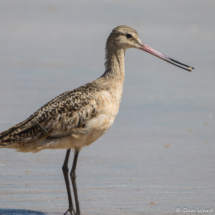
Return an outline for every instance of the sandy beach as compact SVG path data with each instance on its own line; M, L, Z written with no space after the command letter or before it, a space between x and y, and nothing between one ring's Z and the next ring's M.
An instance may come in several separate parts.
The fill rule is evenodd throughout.
M154 1L143 0L125 1L120 0L110 1L45 1L7 0L0 3L0 132L24 120L44 104L61 93L76 88L101 76L104 71L105 43L112 29L119 25L126 24L136 29L142 42L174 59L195 67L192 73L187 72L139 50L127 50L125 62L125 79L123 95L119 113L111 129L97 141L81 151L77 168L77 184L82 215L148 215L197 214L200 208L214 211L199 214L215 214L215 171L214 167L215 159L215 43L214 11L215 2L211 0L205 1L196 0ZM20 153L7 149L0 149L0 215L60 215L68 209L68 203L62 168L66 150L48 150L37 153ZM70 167L73 161L70 157Z

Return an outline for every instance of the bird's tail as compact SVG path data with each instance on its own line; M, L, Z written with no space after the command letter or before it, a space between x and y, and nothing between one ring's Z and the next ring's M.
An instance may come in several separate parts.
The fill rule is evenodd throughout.
M13 127L1 133L0 134L0 148L18 148L16 147L17 143L16 145L15 141L13 141L12 134L14 130Z

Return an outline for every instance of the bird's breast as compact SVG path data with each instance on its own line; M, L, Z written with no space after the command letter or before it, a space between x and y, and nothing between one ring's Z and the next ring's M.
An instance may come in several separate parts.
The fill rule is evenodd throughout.
M89 120L86 125L85 130L89 131L85 134L86 136L88 141L85 142L86 145L89 145L100 137L106 132L108 131L113 124L114 121L118 113L121 99L121 93L120 95L116 95L116 93L113 97L113 94L107 91L102 91L96 98L97 107L97 112L96 116Z

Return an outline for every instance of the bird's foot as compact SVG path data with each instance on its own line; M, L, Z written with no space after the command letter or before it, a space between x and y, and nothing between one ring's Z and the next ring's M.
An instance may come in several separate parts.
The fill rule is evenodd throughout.
M71 215L76 215L76 213L73 207L71 207L64 213L64 215L68 215L67 214L69 211Z

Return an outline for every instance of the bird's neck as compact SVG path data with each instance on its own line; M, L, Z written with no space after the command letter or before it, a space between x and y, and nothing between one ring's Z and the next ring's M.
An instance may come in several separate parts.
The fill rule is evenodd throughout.
M124 80L125 73L124 64L125 55L125 51L124 49L120 49L110 50L106 49L106 57L105 68L105 72L103 75L103 76L107 81L120 83L123 84Z

